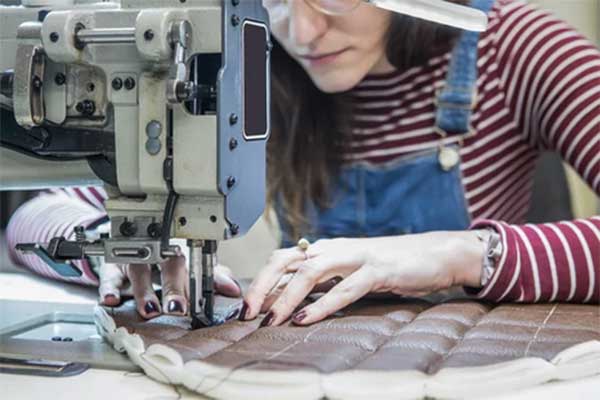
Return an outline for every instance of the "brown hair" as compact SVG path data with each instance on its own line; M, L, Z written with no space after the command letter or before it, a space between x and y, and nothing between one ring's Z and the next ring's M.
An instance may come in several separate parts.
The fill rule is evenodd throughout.
M318 89L300 65L275 41L272 56L272 92L271 135L268 145L268 204L272 205L277 201L282 209L286 224L290 226L293 241L308 226L304 214L304 207L308 199L321 207L327 207L330 182L339 172L350 129L347 116L351 110L351 103L347 93L327 94ZM430 58L449 51L460 30L405 16L393 15L388 31L386 53L389 60L399 71L425 64ZM456 3L466 3L466 0L452 0Z

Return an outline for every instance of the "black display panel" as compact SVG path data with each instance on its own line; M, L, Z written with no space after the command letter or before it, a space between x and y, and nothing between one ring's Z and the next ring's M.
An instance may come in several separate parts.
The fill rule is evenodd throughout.
M265 138L268 134L269 128L269 112L268 108L269 100L268 73L269 75L268 56L268 31L265 25L249 21L245 21L243 27L243 50L244 102L244 111L243 115L244 123L244 137L249 140Z

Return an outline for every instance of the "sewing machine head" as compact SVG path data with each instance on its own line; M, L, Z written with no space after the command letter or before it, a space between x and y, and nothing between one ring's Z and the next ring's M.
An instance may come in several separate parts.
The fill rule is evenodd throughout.
M191 280L201 273L212 279L198 264L205 260L204 270L212 269L217 241L243 235L263 213L265 197L265 147L269 132L269 61L270 39L262 1L216 0L126 0L111 2L95 2L87 0L29 0L19 7L0 7L2 57L0 61L1 95L2 189L88 184L102 181L110 196L105 205L111 221L111 235L94 242L55 239L47 246L31 244L21 246L22 251L34 251L63 274L77 274L66 260L91 255L102 255L110 263L159 263L178 252L169 242L170 237L186 238L192 250L202 248L207 257L191 256ZM195 282L199 289L192 296L192 313L202 314L201 285ZM29 165L42 162L45 167L36 174L26 174ZM65 180L65 166L73 167Z

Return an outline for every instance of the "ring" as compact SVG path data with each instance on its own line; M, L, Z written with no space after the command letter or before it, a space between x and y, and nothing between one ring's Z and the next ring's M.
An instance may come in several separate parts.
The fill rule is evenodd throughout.
M305 258L308 259L308 256L307 251L310 245L310 243L307 239L303 238L302 238L298 241L297 245L300 250L305 253Z

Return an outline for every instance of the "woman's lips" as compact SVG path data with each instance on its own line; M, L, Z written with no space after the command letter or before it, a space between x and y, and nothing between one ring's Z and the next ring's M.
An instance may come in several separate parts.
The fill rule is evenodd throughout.
M314 67L318 66L322 66L330 64L336 60L340 55L346 52L350 48L345 48L336 52L316 54L299 55L299 57L309 65Z

